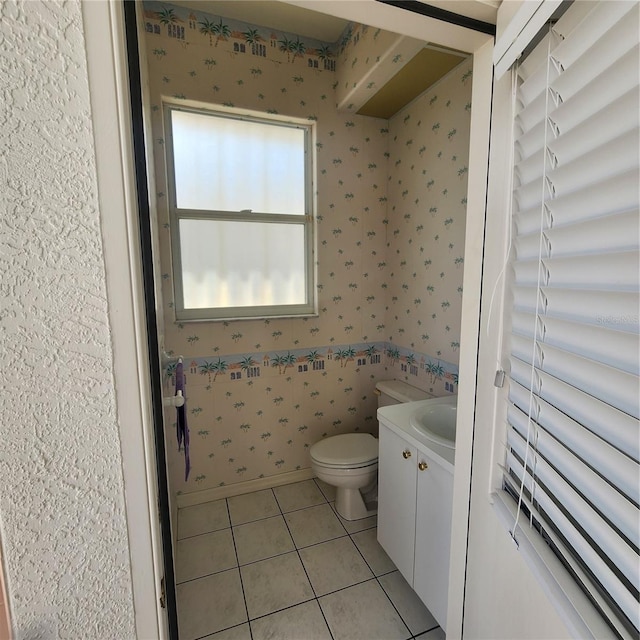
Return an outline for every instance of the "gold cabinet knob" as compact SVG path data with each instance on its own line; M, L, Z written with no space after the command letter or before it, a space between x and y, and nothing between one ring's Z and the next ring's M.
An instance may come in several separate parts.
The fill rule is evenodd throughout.
M407 459L411 457L411 451L408 450L404 450L402 453L404 459Z
M427 462L423 461L420 461L418 465L419 470L422 471L426 470L428 467L428 466Z

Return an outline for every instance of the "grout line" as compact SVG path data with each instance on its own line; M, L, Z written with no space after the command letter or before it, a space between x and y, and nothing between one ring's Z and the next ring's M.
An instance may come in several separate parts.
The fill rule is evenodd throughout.
M326 502L296 509L287 512L283 511L273 488L270 489L280 513L237 524L232 523L228 499L224 498L230 526L180 539L185 540L224 531L230 528L236 561L235 566L179 583L183 584L234 569L238 570L247 619L247 621L218 631L224 631L247 624L249 628L250 638L253 639L252 620L257 620L315 600L317 603L332 640L335 640L319 600L325 597L374 580L382 590L410 634L408 638L415 640L419 635L428 633L440 627L437 624L432 628L421 631L415 636L380 582L380 578L398 571L397 568L387 572L377 575L356 543L354 537L366 531L377 528L377 517L374 525L353 532L349 531L335 510L334 505L322 491L314 478L314 482ZM294 604L251 619L249 615L246 596L241 568L267 560L295 552L297 554L313 594L312 598ZM372 577L329 592L320 596L316 593L299 551L322 545L332 541L341 539L348 536L355 547L365 564L371 572ZM273 555L240 565L234 530L235 528L277 517L281 517L293 543L294 549ZM294 513L323 505L328 504L333 514L337 519L345 533L334 538L299 547L294 538L285 516L289 513Z
M388 575L394 571L392 571L382 574L378 576L363 554L359 547L353 539L352 534L349 534L350 539L373 575L373 578L389 601L410 634L409 639L413 638L414 634L401 614L380 582L379 578L384 575ZM376 529L377 527L377 516L376 518ZM354 532L354 535L361 532ZM396 566L395 571L399 571Z
M244 583L240 566L239 561L233 526L231 526L231 532L233 545L236 558L237 568L239 576L242 593L245 609L247 617L247 622L249 629L250 639L253 640L252 630L249 621L249 615L247 603L246 595L244 587ZM230 522L231 522L231 517L229 505L227 499L225 499L226 504Z
M181 542L206 535L209 535L223 531L232 528L229 526L209 531L195 534L190 536L186 536L182 538L178 538L176 542Z
M184 581L176 582L176 586L179 585L188 584L195 581L200 580L216 575L226 572L241 568L237 565L234 566L230 567L216 571L200 576L194 577Z
M294 513L308 509L310 509L316 507L322 506L329 503L325 499L324 501L316 504L313 504L302 507L297 508L288 510L289 511L282 511L283 514Z
M239 523L233 523L232 522L231 527L238 527L266 520L270 518L277 517L283 515L282 512L280 512L270 515Z
M289 610L301 605L319 600L315 596L303 601L290 605L284 607L268 613L257 616L249 621L249 623L258 620L269 617L269 616Z
M328 631L332 640L334 640L334 637L324 612L320 604L318 596L308 573L303 561L297 544L292 534L288 524L285 518L283 518L286 526L293 541L295 549L306 576L319 609L324 620Z
M211 637L211 636L219 633L223 633L232 629L236 629L243 625L248 625L250 630L249 620L247 621L221 629L212 633L208 633L204 636L200 636L194 640L204 640Z
M298 546L294 543L296 550L304 550L312 548L320 545L347 537L348 537L348 533L343 535L339 535L335 537L325 540L306 545Z
M335 594L366 583L375 580L375 576L372 576L354 583L334 590L318 596L318 599Z
M407 629L410 635L410 639L414 637L414 634L403 617L398 609L395 605L391 598L384 588L379 579L376 575L376 580L380 588L389 601L392 606ZM387 575L389 574L384 574Z
M286 551L279 552L269 556L241 564L239 567L248 567L252 565L286 555L295 552L295 544L294 548Z

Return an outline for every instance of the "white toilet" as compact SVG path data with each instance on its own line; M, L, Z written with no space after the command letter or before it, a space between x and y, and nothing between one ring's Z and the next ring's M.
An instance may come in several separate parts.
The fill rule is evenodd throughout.
M328 484L336 487L336 510L345 520L355 520L377 514L377 494L378 440L370 433L349 433L329 437L318 442L310 447L312 469L316 477ZM378 407L425 399L431 396L427 393L398 380L377 382Z

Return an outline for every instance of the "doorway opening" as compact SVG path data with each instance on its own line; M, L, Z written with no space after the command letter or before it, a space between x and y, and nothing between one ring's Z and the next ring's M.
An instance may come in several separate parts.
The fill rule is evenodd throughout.
M280 329L268 327L267 337L272 340L269 346L259 351L261 357L257 358L255 356L251 358L251 366L245 369L239 361L237 370L233 371L223 369L220 367L217 371L214 367L215 364L225 362L221 356L210 358L203 358L204 362L200 362L197 358L190 359L185 363L188 374L191 369L191 375L197 380L201 381L204 387L209 385L213 386L211 381L215 382L219 380L218 376L221 374L227 377L229 383L231 382L233 374L235 380L241 380L244 382L250 382L248 373L252 372L253 383L258 376L254 374L262 367L267 371L272 373L274 369L282 370L284 376L291 375L291 371L296 371L300 366L303 373L306 363L308 372L309 369L316 370L320 370L314 361L309 367L310 361L305 362L303 358L298 361L298 356L296 355L294 362L286 362L282 361L274 368L272 361L273 355L281 355L277 352L282 350L277 342L283 336L275 336ZM158 372L157 378L152 375L154 390L154 409L156 409L156 418L157 424L162 424L162 395L166 393L167 387L172 386L168 378L162 379L159 374L160 368L154 364L159 361L161 356L161 350L159 346L159 341L155 338L159 333L163 338L166 334L162 327L158 327L158 319L155 317L156 327L153 326L153 319L150 319L149 330L151 337L149 341L149 348L152 360L152 369L156 369ZM164 507L161 507L161 518L164 522L163 529L163 538L166 534L169 542L165 545L168 550L164 557L165 564L171 565L171 571L167 572L166 577L169 582L169 577L173 572L172 566L173 562L172 544L176 539L175 523L173 529L170 524L173 517L174 523L178 504L171 504L171 499L169 495L171 492L171 480L166 480L166 473L163 481L159 477L160 489L161 494L167 493L166 501L161 495L161 502L165 500ZM153 255L153 230L150 223L147 229L141 229L142 236L148 235L146 241L143 237L143 244L147 244L146 250L143 245L143 260L147 274L145 277L145 288L151 287L151 291L158 291L158 284L157 280L153 280L153 272L154 262L156 259ZM162 476L161 469L164 464L165 466L172 464L166 460L170 454L166 452L166 442L161 442L164 438L164 428L156 440L156 447L158 452L158 467L159 475ZM169 601L173 599L173 603L169 603L170 630L171 637L177 637L172 634L177 633L177 617L171 622L172 616L175 616L175 589L170 588L167 584L167 596ZM186 325L180 329L186 336L187 344L192 344L200 342L201 338L195 331L191 332L191 326ZM242 478L246 471L242 471L242 467L246 467L245 463L234 460L231 462L230 458L236 458L238 457L229 455L227 459L223 459L225 464L238 465L233 469L233 473L236 473L238 477ZM331 355L328 351L325 359L329 360L338 357L339 366L344 369L349 361L349 354L339 356L335 355L337 350L331 350ZM274 458L275 450L269 457L276 470L279 471L284 468L287 463L283 457ZM278 394L278 388L274 389L275 385L281 383L282 379L278 377L272 388L275 392L265 402L272 402L275 406L279 406L275 401L280 398L284 397L282 393ZM301 74L296 73L294 76L292 73L291 86L291 90L298 88L307 80L303 78L302 83L299 78L304 76ZM210 44L212 52L216 47L216 43L219 50L216 55L221 51L222 45L216 41L217 35L211 34L211 40L214 44ZM211 57L203 59L202 63L206 67L206 61L207 59L216 61L209 66L214 70L219 64L212 54ZM139 120L140 124L143 119L143 115L142 111L135 112L135 104L134 107L134 121ZM268 429L259 433L260 440L267 441L274 436L271 434L262 439L262 434L269 434ZM238 51L232 51L233 57L237 58L244 54L240 48L240 42L238 42ZM247 434L256 426L250 423L249 426L240 430L240 433ZM127 19L127 29L130 29L131 22L135 16L129 16L132 10L128 10ZM348 152L354 157L360 155L360 150L356 149L355 145L351 145L355 147ZM147 199L147 208L149 205L149 194L143 194L139 201L139 205L142 207L142 200ZM235 337L235 339L232 335L228 337L235 344L243 340L243 336ZM212 366L209 371L202 371L202 366L210 360ZM235 400L230 404L234 410L237 410L236 403L245 402L241 399ZM148 302L155 311L156 305L155 298L149 298ZM136 153L144 152L144 145L142 141L138 141L140 145ZM146 163L143 154L142 159L138 158L136 162L144 167ZM413 367L414 365L406 360L405 354L405 363L407 366L407 371L410 375L413 372L409 370L409 366ZM214 491L215 487L209 487L212 491L211 495L223 495L223 493ZM346 265L350 261L348 255L344 259L346 270L352 269ZM351 293L360 287L360 282L355 281L351 284L357 285L351 291ZM159 274L161 281L165 277L162 273L166 273L163 265L162 269ZM233 443L228 443L227 445L221 444L221 448L224 450L233 445ZM177 25L180 29L188 26L189 18L187 18L184 25ZM367 357L364 353L362 358L356 354L361 361L367 363ZM185 70L189 73L194 70L196 75L191 77L198 77L199 72L197 69ZM290 353L292 348L285 348L285 355L295 355ZM213 340L211 347L215 354L217 345ZM181 40L181 31L177 31L176 41ZM162 57L162 47L157 47L160 51L156 54L151 54ZM170 349L176 355L180 354L180 349ZM199 35L205 35L200 33L199 28L195 26L194 31ZM199 402L190 409L196 409L201 408ZM224 418L223 414L213 416L215 421L221 415L224 422ZM247 86L248 80L241 85L236 82L236 86ZM344 331L347 333L346 329L350 323L344 322ZM312 64L309 68L315 73L316 69L313 65L313 60ZM332 234L334 237L341 236L344 231L339 232L341 233ZM347 196L350 192L354 199L356 195L350 191L346 191ZM217 462L221 457L214 452L214 459L217 455ZM244 55L249 54L245 43L245 48ZM161 226L158 225L157 233L161 233ZM335 420L340 420L340 416L336 413ZM291 52L290 57L295 59L295 54ZM203 483L206 479L201 478L198 482ZM251 68L256 70L260 68L257 65ZM132 96L132 103L136 101L135 96ZM188 504L183 497L182 504ZM244 333L241 329L234 333ZM261 74L256 72L254 75L259 77ZM202 3L197 3L198 7L202 7ZM273 48L278 48L279 44L275 44ZM345 407L348 413L350 405ZM261 49L257 48L258 53L261 54ZM264 452L268 455L269 448ZM140 33L140 27L138 27L138 36ZM140 98L142 109L142 94ZM294 469L292 471L300 471L301 469ZM420 364L418 363L415 368L419 368ZM153 108L153 105L148 105L149 108ZM146 31L146 23L144 23L144 28ZM231 53L224 53L229 55L231 59ZM450 129L446 134L452 133ZM280 417L287 419L286 415ZM286 420L281 424L286 425ZM349 342L348 336L345 342ZM142 212L141 218L145 217ZM354 219L359 216L353 215ZM374 341L377 342L387 342L386 341ZM169 27L172 23L169 20ZM151 27L155 28L152 22ZM340 159L339 156L333 159ZM145 251L148 251L145 258ZM304 423L298 426L305 426ZM164 23L163 27L168 27ZM196 337L190 341L188 339ZM344 255L344 248L343 253L338 255ZM286 91L289 92L289 86ZM327 336L328 339L333 336ZM204 437L209 434L203 434ZM173 607L173 613L170 612ZM195 417L194 422L198 419ZM164 456L165 460L161 461ZM304 101L303 97L300 101ZM141 212L145 210L141 208ZM151 280L147 280L149 276ZM249 424L245 422L241 424ZM193 479L197 482L197 478ZM241 81L241 78L236 79ZM170 81L165 84L170 84ZM400 262L398 265L401 268ZM159 410L160 419L158 416ZM196 428L199 426L196 423ZM206 432L206 429L201 430ZM237 44L233 42L230 44ZM143 134L141 129L141 136ZM161 485L165 483L164 487ZM177 501L179 503L179 496ZM280 466L277 465L281 462ZM199 19L197 22L201 22ZM224 331L224 327L221 329ZM151 343L154 343L153 347ZM171 474L171 470L168 472Z

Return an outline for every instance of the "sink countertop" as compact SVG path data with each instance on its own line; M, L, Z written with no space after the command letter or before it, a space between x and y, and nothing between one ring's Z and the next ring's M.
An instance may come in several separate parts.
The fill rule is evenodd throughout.
M444 468L452 473L454 472L455 449L451 449L430 441L410 425L410 418L415 412L424 407L433 404L443 404L451 401L451 396L445 396L412 402L386 406L378 409L377 414L378 420L387 427L424 453L432 458Z

